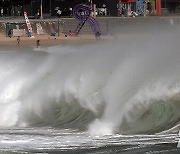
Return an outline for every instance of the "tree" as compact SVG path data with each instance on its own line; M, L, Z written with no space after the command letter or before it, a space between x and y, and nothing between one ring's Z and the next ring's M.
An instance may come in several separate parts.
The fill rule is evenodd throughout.
M29 3L33 0L0 0L0 6L4 6L8 7L11 6L24 5Z

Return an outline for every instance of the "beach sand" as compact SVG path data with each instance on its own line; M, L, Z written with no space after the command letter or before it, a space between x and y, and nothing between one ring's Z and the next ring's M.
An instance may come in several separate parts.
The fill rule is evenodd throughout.
M60 34L60 36L56 36L42 35L36 35L32 38L28 37L20 37L20 41L19 46L32 46L37 47L37 40L40 40L40 47L47 46L52 46L64 43L72 44L81 43L87 43L96 42L96 39L94 35L86 35L72 36L67 36L66 38L64 34ZM14 46L18 46L17 43L17 37L7 37L3 34L0 34L0 46L9 46L13 47ZM104 37L104 36L100 38L102 39L106 39L108 37Z

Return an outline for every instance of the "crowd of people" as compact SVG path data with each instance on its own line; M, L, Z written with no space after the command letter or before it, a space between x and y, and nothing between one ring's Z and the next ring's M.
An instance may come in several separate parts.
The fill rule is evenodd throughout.
M16 45L19 46L20 46L20 40L21 42L20 36L17 37L17 41ZM39 48L40 48L40 42L39 38L36 42L36 47Z

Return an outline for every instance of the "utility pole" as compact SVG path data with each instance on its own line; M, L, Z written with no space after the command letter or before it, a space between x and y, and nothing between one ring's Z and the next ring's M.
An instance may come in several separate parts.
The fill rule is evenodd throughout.
M117 6L117 10L118 8L117 12L117 16L121 16L119 15L123 13L122 12L121 0L119 0Z
M90 6L93 7L93 3L92 0L90 0Z
M41 19L43 19L42 10L43 0L41 0L40 11L41 9Z
M147 5L147 1L145 0L144 3L144 17L146 17Z
M160 17L161 13L161 0L156 0L156 11L157 15L159 15Z
M51 0L50 1L50 18L52 14L51 5L52 5Z
M60 36L60 21L58 17L58 36Z
M91 8L92 10L93 8L93 4L92 0L89 0L89 1ZM91 16L93 16L93 9L91 12Z
M96 17L96 4L93 4L93 13L95 19Z
M32 5L33 1L31 1L31 17L32 15Z

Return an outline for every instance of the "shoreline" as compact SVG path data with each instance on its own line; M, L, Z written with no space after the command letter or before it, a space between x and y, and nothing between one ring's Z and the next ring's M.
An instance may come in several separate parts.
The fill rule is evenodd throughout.
M57 19L32 20L30 20L33 26L33 33L36 38L24 37L20 37L20 46L24 47L28 46L33 47L37 47L37 40L40 40L40 46L42 47L59 45L60 44L81 44L96 43L96 39L89 24L85 24L81 31L81 33L77 36L69 36L69 30L73 31L78 24L78 23L75 19L71 18L70 19L62 18L64 26L60 26L60 36L50 36L51 32L57 32ZM169 29L178 28L180 24L180 17L160 17L147 17L143 18L139 17L135 18L122 18L118 17L114 18L109 17L107 18L97 18L97 20L101 29L102 35L99 41L101 41L118 38L123 39L127 37L132 37L132 34L137 33L143 37L144 35L149 36L153 33L155 29L159 29L159 32L165 28L168 28L163 33L169 30ZM4 46L11 47L17 47L17 37L11 37L13 38L6 37L5 25L1 23L0 38L0 47ZM43 35L37 35L36 23L41 23L44 33ZM7 20L10 22L16 22L24 21L24 19L19 20L17 19L15 20ZM68 36L66 38L65 35L66 33ZM120 34L120 37L116 36Z

